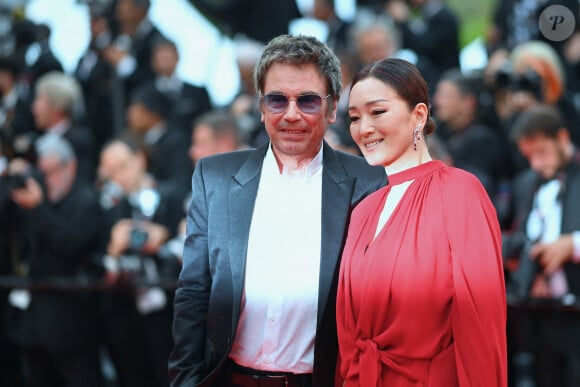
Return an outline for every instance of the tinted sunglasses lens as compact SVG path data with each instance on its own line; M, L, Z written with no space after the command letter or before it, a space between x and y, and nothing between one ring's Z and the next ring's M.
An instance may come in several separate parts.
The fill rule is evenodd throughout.
M280 113L286 110L289 103L289 101L287 97L283 95L279 94L268 94L263 97L265 106L272 112L276 113Z
M306 114L313 114L318 113L321 109L323 101L322 97L316 94L306 94L304 95L300 95L296 100L299 109ZM281 113L285 111L289 104L289 99L285 95L279 94L268 94L263 97L264 104L268 110L274 113Z
M320 111L322 106L322 97L318 95L314 94L308 94L306 95L302 95L297 98L297 104L300 110L305 113L310 114L316 113Z

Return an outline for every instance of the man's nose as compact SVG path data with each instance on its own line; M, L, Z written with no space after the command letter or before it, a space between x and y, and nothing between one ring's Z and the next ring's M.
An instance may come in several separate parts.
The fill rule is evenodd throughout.
M287 108L284 114L285 114L286 119L291 119L291 120L295 119L299 119L301 116L301 111L299 108L296 100L290 100L288 104Z

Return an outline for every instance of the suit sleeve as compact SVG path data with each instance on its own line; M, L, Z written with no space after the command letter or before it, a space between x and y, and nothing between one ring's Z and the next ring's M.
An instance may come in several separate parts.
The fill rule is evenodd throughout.
M169 373L171 386L193 386L204 378L206 373L205 360L206 325L211 281L208 258L208 207L203 172L203 163L199 161L192 178L192 196L187 215L187 232L183 254L183 265L174 299L174 317L173 328L174 348L169 359Z
M501 252L501 235L496 212L481 184L475 177L463 172L455 176L459 184L444 182L443 197L446 220L446 227L453 269L454 298L451 313L459 386L492 386L505 387L507 382L506 315L506 299Z

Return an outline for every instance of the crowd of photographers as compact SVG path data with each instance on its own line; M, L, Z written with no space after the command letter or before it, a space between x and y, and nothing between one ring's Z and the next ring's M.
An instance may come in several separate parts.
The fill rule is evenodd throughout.
M266 141L251 73L265 41L236 39L236 56L241 82L240 91L228 106L213 106L205 86L185 83L175 72L180 57L176 46L148 19L149 0L89 0L91 41L73 73L67 74L49 47L50 30L12 12L10 38L0 41L0 318L0 386L167 386L166 362L171 346L172 293L179 271L185 213L190 192L190 178L197 159L218 152L256 146ZM538 15L550 5L563 5L578 15L577 1L531 2L524 0L498 2L485 42L489 61L483 69L468 72L459 70L459 20L451 7L438 0L357 1L356 19L347 22L336 16L333 0L314 0L312 16L327 27L326 41L342 60L344 94L339 103L339 118L325 138L334 147L358 154L349 135L345 107L351 77L361 65L386 57L402 57L415 63L428 81L438 131L428 139L432 154L447 163L474 173L482 182L496 206L505 237L504 252L509 295L516 301L542 298L569 301L580 283L575 266L580 259L580 225L569 219L580 219L580 208L564 198L576 195L578 158L575 151L580 142L580 31L557 43L544 38L538 28ZM565 369L574 369L577 345L546 349L545 341L535 346L533 336L547 327L520 315L511 326L511 383L520 386L550 380L559 368L536 374L532 369L539 355L556 353L565 360ZM537 179L558 182L559 218L547 221L562 224L546 234L531 235L528 219L537 217L524 198L536 198ZM565 291L555 295L548 284L542 288L536 278L548 266L551 274L563 268L567 281ZM548 258L550 246L559 252L550 264L531 260L530 241L542 241ZM571 335L556 338L561 342L580 343L580 329L565 329ZM550 141L546 146L524 147L539 134ZM293 0L290 8L289 19L300 16ZM545 173L546 158L554 164Z

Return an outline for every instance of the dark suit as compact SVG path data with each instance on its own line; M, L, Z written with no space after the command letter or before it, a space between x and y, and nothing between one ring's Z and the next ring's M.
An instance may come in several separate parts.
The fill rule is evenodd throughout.
M127 285L124 292L109 292L102 297L102 319L103 333L115 367L120 385L126 387L161 387L168 385L166 361L172 347L171 330L172 308L171 301L172 291L166 290L167 305L158 310L143 314L135 307L138 289L132 281L130 275L127 283L121 281L120 285ZM159 202L150 219L152 223L167 227L170 233L170 238L174 236L179 222L183 216L182 197L177 195L175 187L166 183L157 182L155 189L159 196ZM119 203L105 211L105 220L107 233L100 250L104 250L110 241L110 231L120 219L137 219L144 215L131 204L129 197L123 197ZM143 263L147 259L154 260L156 270L163 280L176 279L176 271L168 272L168 263L156 254L137 251L130 248L123 255L137 254ZM144 274L139 271L136 280L145 280Z
M173 106L169 121L171 125L182 129L187 134L188 140L191 133L192 127L194 120L202 114L212 109L212 107L208 91L205 87L196 86L192 84L184 82L179 90L164 92L172 99Z
M260 179L261 167L268 147L267 143L256 150L239 151L203 159L197 164L193 177L191 205L188 214L188 234L184 251L184 263L175 297L173 330L175 346L169 361L170 377L173 386L210 385L219 374L231 349L238 323L244 282L244 271L250 226ZM337 356L337 345L335 315L335 300L339 262L351 209L364 197L386 183L384 168L370 167L364 159L336 151L324 143L322 185L322 240L317 332L314 350L313 386L333 386Z
M131 96L132 92L142 85L155 79L155 73L152 68L151 61L153 49L156 43L165 39L164 35L154 26L152 24L151 28L144 33L132 37L129 53L135 58L137 66L131 75L125 79L125 97L128 98Z
M580 184L580 155L577 155L573 161L565 168L564 181L564 188L562 192L562 212L561 235L580 230ZM525 230L525 226L528 218L532 210L534 195L540 182L540 177L535 172L528 170L514 180L513 191L513 202L515 205L515 216L518 230ZM564 265L564 269L570 292L580 298L580 265L570 262Z
M90 47L79 60L75 72L75 76L82 88L86 110L86 123L95 137L97 149L100 150L103 145L117 133L124 129L124 118L120 112L124 113L124 105L123 96L118 94L118 80L112 66L101 57L100 51L93 47L94 43Z
M509 161L507 154L508 150L508 144L489 127L476 122L475 121L460 131L451 131L450 136L446 141L447 146L455 166L469 171L476 175L486 189L491 198L494 198L498 183L507 176L506 167Z
M30 306L24 311L13 309L9 318L9 336L25 348L30 369L30 386L54 385L52 370L55 365L67 380L67 386L99 386L100 376L97 347L97 303L96 294L87 290L59 288L59 280L65 280L64 284L74 285L86 279L83 274L97 246L102 225L102 215L97 196L92 187L81 181L77 181L71 192L58 203L43 203L31 211L19 210L14 218L23 219L18 228L19 236L29 248L22 258L29 263L28 278L38 281L53 281L52 286L32 290Z
M577 370L580 363L580 315L577 310L571 312L558 309L554 302L554 309L547 309L534 314L534 309L529 310L517 308L511 308L508 317L508 325L512 351L534 351L536 355L536 362L535 371L539 382L538 386L576 386L580 381L580 375L576 372L570 373L561 367L560 363L563 358ZM580 162L580 158L576 157L564 170L563 187L561 194L562 216L560 235L567 234L580 230ZM516 231L524 232L529 215L532 211L534 196L540 184L540 178L535 172L528 170L518 176L513 185L513 200L515 207ZM569 292L580 298L580 264L571 262L567 262L563 267ZM512 239L506 238L503 245L509 246ZM568 377L568 385L562 378Z
M153 143L147 143L148 161L148 170L159 182L173 183L183 200L188 192L192 169L192 162L188 155L188 150L190 143L189 137L178 127L168 127L166 131Z
M407 48L412 50L421 58L427 61L433 68L433 75L430 74L431 82L429 82L430 86L435 84L440 75L446 70L459 67L459 24L456 16L449 7L443 6L433 14L423 16L425 27L421 32L417 32L410 27L410 22L398 23L397 25L402 34L403 48Z
M84 126L74 125L64 132L63 137L70 142L74 149L76 157L78 161L78 166L77 175L79 179L92 183L96 177L97 173L97 162L98 158L97 153L97 146L95 138L88 127Z
M288 27L290 22L294 19L302 17L299 9L295 1L291 0L279 0L275 1L265 0L223 0L219 2L212 0L196 0L191 2L195 7L227 35L234 35L240 33L250 38L264 43L279 35L288 33Z

